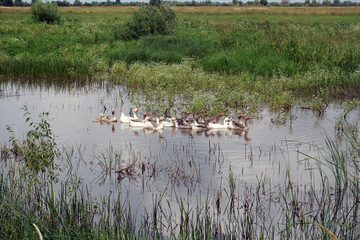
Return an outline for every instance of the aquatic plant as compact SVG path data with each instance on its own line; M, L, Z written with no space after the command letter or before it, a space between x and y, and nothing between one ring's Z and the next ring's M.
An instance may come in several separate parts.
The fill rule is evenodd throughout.
M48 112L43 112L40 116L40 121L36 122L32 119L29 110L25 104L22 109L25 111L24 117L26 117L26 121L32 129L27 132L24 140L19 140L16 135L11 126L7 126L7 129L11 134L9 141L12 147L7 150L13 154L15 159L20 162L24 162L26 167L26 171L28 171L35 176L37 176L39 172L47 172L51 173L50 177L55 177L55 171L57 167L54 163L54 159L59 156L59 151L58 151L56 142L49 123L47 119L46 119L49 114Z

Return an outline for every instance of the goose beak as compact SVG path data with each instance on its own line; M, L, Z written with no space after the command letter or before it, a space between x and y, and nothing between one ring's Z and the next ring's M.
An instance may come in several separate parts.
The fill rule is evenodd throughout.
M134 110L137 112L140 110L137 108Z

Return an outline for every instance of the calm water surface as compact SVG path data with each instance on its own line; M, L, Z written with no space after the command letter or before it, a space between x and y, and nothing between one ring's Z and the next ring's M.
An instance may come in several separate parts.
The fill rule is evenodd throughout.
M252 119L248 133L240 135L228 130L203 132L181 131L168 128L161 131L145 131L141 129L133 129L121 123L107 124L92 122L92 118L98 117L104 105L108 108L106 114L110 114L111 107L116 110L116 117L120 117L121 98L126 103L121 107L127 115L131 108L138 107L131 104L122 86L108 86L103 83L93 84L85 86L58 86L42 84L27 84L11 81L2 83L0 90L0 142L6 142L11 134L6 129L7 125L11 125L20 139L29 128L25 122L23 105L27 105L34 119L42 112L49 112L51 126L56 136L56 141L62 150L69 152L71 148L75 149L72 161L74 168L63 172L60 177L64 181L70 176L75 176L89 186L93 194L104 196L126 191L135 208L145 205L151 206L153 194L164 193L167 199L174 200L174 195L183 194L190 197L195 194L205 195L227 185L228 171L230 166L240 185L256 185L258 179L267 177L275 184L283 182L288 168L293 178L300 184L307 182L308 177L305 164L299 161L304 158L299 152L314 154L313 149L306 143L313 143L324 146L325 136L335 137L334 123L343 110L337 105L330 105L322 116L311 111L294 108L292 122L288 116L284 122L278 123L276 116L265 109L259 118ZM141 177L118 179L113 169L111 176L104 166L104 158L111 158L115 152L121 155L122 166L136 158L136 163L145 162L152 165L156 163L156 177L147 179ZM351 111L349 121L359 119L359 111ZM60 164L68 166L65 159L59 159ZM177 175L176 180L169 182L169 176L173 177ZM140 113L146 112L140 106Z

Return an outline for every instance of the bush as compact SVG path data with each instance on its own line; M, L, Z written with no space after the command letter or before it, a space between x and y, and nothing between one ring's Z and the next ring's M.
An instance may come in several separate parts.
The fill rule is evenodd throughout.
M144 7L141 7L138 11L134 12L132 19L124 24L122 32L120 34L120 38L124 40L138 39L139 37L149 35L168 34L174 29L177 24L176 17L176 12L170 8L166 6L148 6Z
M58 13L58 8L56 3L49 2L45 2L45 3L40 0L36 0L32 5L31 8L33 18L38 21L43 22L52 23L59 22L60 20L60 16Z

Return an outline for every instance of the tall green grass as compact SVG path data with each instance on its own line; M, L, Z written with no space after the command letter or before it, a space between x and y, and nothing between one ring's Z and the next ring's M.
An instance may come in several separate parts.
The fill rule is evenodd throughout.
M304 99L305 108L320 109L333 98L351 98L359 96L360 45L358 40L360 36L358 16L274 15L187 15L179 15L178 28L169 35L146 36L132 41L121 41L122 23L129 18L128 14L67 14L59 24L52 25L36 23L31 20L30 15L7 13L1 16L0 34L0 75L5 77L56 78L65 79L108 78L108 71L114 81L132 87L131 91L145 94L148 100L156 100L158 104L145 102L151 108L167 109L181 95L192 109L203 110L210 114L220 111L250 110L257 111L263 103L275 109L289 109ZM121 66L121 70L115 70Z
M78 79L87 78L91 76L92 74L87 64L84 59L75 60L70 60L58 58L38 57L27 56L18 59L10 58L0 60L0 72L5 75L10 76L21 76L35 78L71 78Z
M360 55L357 38L359 34L356 25L328 24L315 25L307 24L296 24L289 22L270 22L270 21L230 23L230 29L220 29L216 31L210 27L212 23L195 25L190 25L185 20L180 30L171 36L158 36L148 37L122 45L117 49L112 49L110 56L111 62L119 60L131 63L136 61L149 62L154 61L168 63L180 62L181 59L191 57L199 60L202 67L207 71L231 74L249 73L262 76L272 76L278 74L283 74L287 76L291 76L297 73L310 71L317 68L327 69L340 68L344 73L356 71L359 67Z

